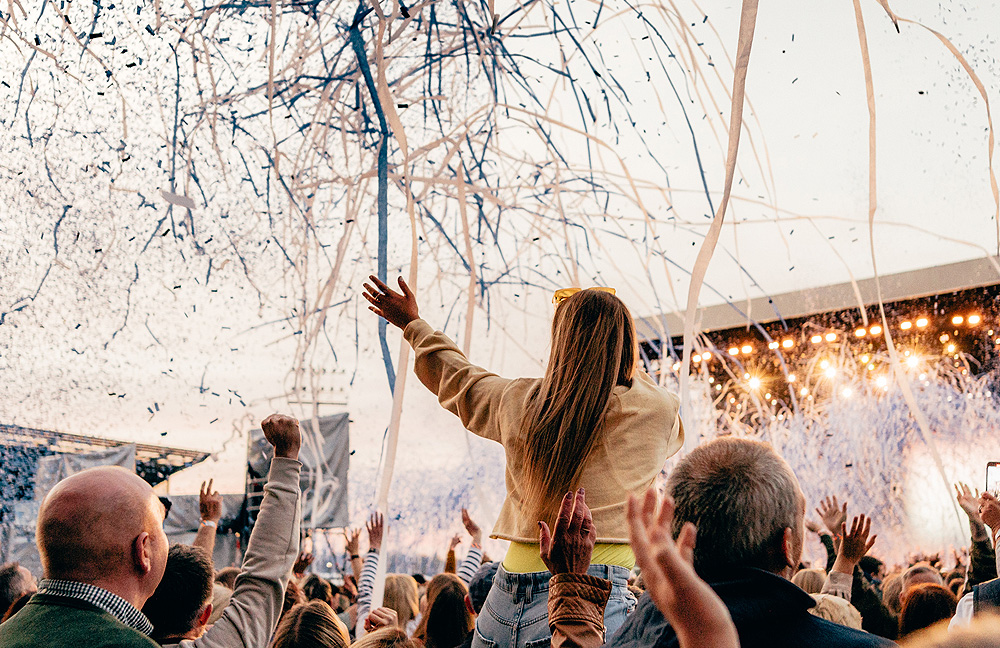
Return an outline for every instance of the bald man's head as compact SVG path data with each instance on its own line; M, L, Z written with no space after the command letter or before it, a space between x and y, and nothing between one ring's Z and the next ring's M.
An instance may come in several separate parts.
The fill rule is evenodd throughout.
M43 502L38 517L37 540L46 577L92 583L114 590L109 584L118 584L136 595L144 593L147 598L154 590L162 575L166 560L167 542L162 527L164 509L148 484L136 475L120 467L99 467L80 472L61 481L52 489Z

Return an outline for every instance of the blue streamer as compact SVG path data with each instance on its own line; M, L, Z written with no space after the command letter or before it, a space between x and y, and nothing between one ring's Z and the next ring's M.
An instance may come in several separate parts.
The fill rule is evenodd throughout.
M349 31L350 41L370 94L380 126L380 140L377 169L378 189L377 201L378 205L378 233L377 276L383 283L387 283L387 267L388 209L387 201L388 191L388 141L390 133L377 92L360 31L360 23L371 11L360 6ZM381 350L390 389L394 394L395 384L395 372L386 337L387 322L380 318L379 323L379 338Z

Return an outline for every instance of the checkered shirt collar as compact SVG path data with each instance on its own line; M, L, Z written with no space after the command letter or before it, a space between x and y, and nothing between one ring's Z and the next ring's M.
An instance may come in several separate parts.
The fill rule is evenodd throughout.
M107 612L124 624L146 635L150 634L153 629L153 625L143 613L125 600L111 592L102 588L89 584L66 580L46 579L39 583L38 593L81 600L91 604Z

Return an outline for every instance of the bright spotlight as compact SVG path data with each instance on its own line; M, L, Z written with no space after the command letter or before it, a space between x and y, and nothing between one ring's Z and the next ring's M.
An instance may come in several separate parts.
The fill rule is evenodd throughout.
M820 343L824 339L819 335L815 335L811 337L811 343L816 344Z
M741 350L743 354L749 354L753 352L753 350L752 346L748 345L743 345L745 346L742 346Z
M800 391L800 395L804 397L808 395L809 394L809 390L805 387L802 387Z
M748 384L751 390L755 390L759 389L761 385L761 381L759 377L754 376L749 379Z
M699 354L697 354L692 357L693 362L698 363L702 362L702 356Z
M791 348L794 344L793 340L789 339L786 339L782 341L782 347L785 348Z
M866 355L861 356L861 360L862 364L864 364L868 363L870 359L869 355L865 354Z
M853 390L849 387L845 387L842 391L842 395L846 398L850 398L853 394Z
M837 339L837 335L834 333L827 333L825 337L826 341L831 342L835 341Z
M952 319L952 323L955 325L959 325L963 323L964 319L962 316L954 316Z
M740 351L738 347L731 347L728 351L728 352L730 356L734 356L738 355Z
M953 344L948 344L947 349L948 353L954 353L957 347Z
M887 378L883 376L881 376L877 378L876 383L879 387L883 387L883 388L887 386L888 382Z
M827 378L833 378L836 376L837 372L836 368L831 366L826 369L824 373Z
M972 315L968 317L968 324L973 326L978 325L981 321L981 317L978 315Z
M910 356L910 357L906 359L906 364L911 368L913 368L917 366L919 361L917 357L915 356Z
M908 330L912 328L912 323L908 321L903 321L900 326L901 330Z
M925 318L920 318L916 320L916 325L918 328L922 328L927 326L929 321Z
M826 369L830 366L830 362L827 360L823 360L820 364L821 369Z
M859 337L864 337L867 333L866 329L862 328L858 328L855 332L855 336L861 338Z
M775 341L773 341L769 343L768 348L773 350L779 348L779 343Z
M881 334L882 330L882 327L878 325L874 325L869 329L869 333L874 336L877 335Z
M797 379L795 374L789 374L787 380L790 384L796 382L796 378Z

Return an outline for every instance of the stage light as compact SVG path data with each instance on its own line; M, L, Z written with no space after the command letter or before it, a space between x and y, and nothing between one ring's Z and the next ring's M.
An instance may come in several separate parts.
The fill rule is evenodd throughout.
M912 357L907 358L906 363L910 368L913 368L917 366L918 362L918 358L915 356L910 356Z
M912 323L908 321L903 321L900 326L901 330L907 330L911 329L912 325Z
M809 390L805 387L802 387L800 391L800 395L804 397L808 395L809 394Z
M708 361L713 357L713 355L711 351L704 351L703 350L702 355L703 360Z
M702 362L702 356L699 354L697 354L692 357L693 362L698 363Z
M978 315L972 315L968 317L968 324L972 326L978 325L981 321L981 317Z
M708 381L710 384L715 382L713 381L715 380L713 376L709 376L708 379Z
M823 337L819 335L815 335L811 337L811 343L816 344L822 342Z
M734 404L736 401L735 397L730 397L729 399L729 403L732 404Z
M827 360L822 360L820 364L820 368L825 370L826 369L830 366L830 362Z
M916 325L918 328L922 328L927 326L929 321L925 318L920 318L916 320Z
M855 336L861 338L859 337L864 337L867 333L866 329L862 328L858 328L855 332Z
M672 367L674 371L677 371L680 367L681 366L679 362L677 362L673 364Z
M864 354L866 355L861 356L861 360L862 364L864 364L868 363L870 359L870 355Z
M787 380L790 383L795 383L797 379L795 374L789 374Z
M867 365L867 370L870 371L874 371L875 367L874 363L871 363Z
M927 374L925 373L921 373L918 377L918 379L922 381L926 380L927 376Z
M957 347L953 344L949 344L947 347L948 354L949 353L954 353L956 348Z
M959 325L963 323L964 319L962 316L954 316L952 319L952 323L955 325Z
M748 385L751 390L756 390L760 388L761 384L760 378L753 376L748 381Z
M869 333L874 336L879 335L882 331L882 327L878 325L874 325L869 329Z
M775 341L773 341L769 343L768 348L773 350L774 349L778 349L779 347L779 343Z
M765 396L765 400L769 400L768 401L772 400L772 396L771 393L766 393Z
M749 373L745 373L743 376L744 380L748 380L750 379L750 375Z
M850 398L853 394L853 390L849 387L845 387L842 391L842 395L846 398Z
M739 348L735 347L731 347L728 351L729 355L732 356L737 356L740 352Z
M753 350L752 346L748 345L744 345L741 349L742 353L745 354L749 354L753 352Z
M782 347L787 348L791 348L794 344L793 340L789 339L785 339L782 343Z
M832 367L828 367L824 372L826 377L831 379L835 377L837 373L837 372L836 368Z
M942 334L939 339L943 343L948 342L950 338L951 337L947 334Z
M717 384L716 383L715 388L717 391L721 391L722 387L722 385L721 384Z
M879 387L883 387L883 388L887 386L888 382L887 378L883 376L881 376L877 378L876 383Z
M831 342L835 341L837 339L837 335L834 333L827 333L825 337L826 341Z

